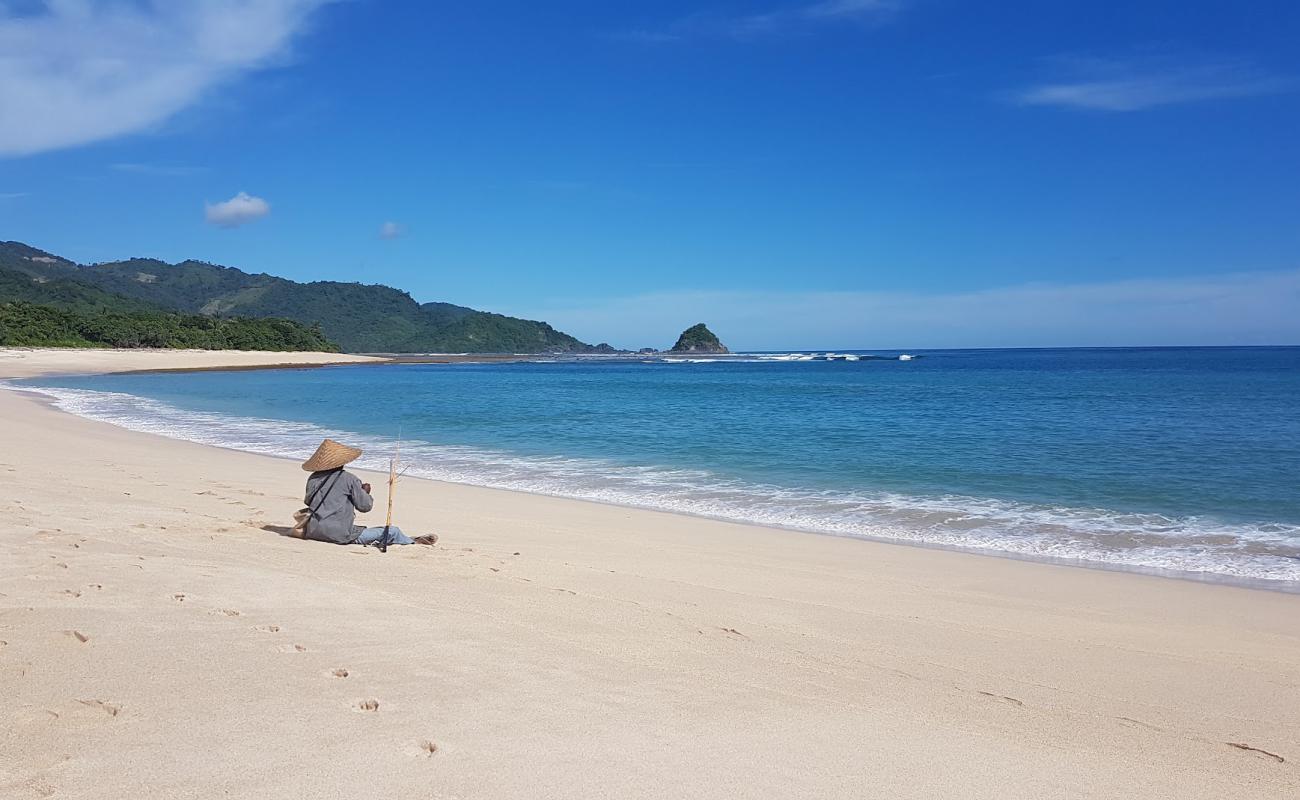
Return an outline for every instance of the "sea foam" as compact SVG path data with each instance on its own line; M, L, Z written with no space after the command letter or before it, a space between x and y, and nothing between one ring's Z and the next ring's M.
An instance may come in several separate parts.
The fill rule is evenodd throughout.
M921 544L1083 564L1269 582L1281 588L1300 587L1300 526L1279 523L1225 524L1202 518L1128 513L952 495L924 497L885 492L814 491L746 481L696 469L678 469L586 458L521 456L493 450L409 440L401 443L408 476L579 499L820 533ZM46 395L62 410L141 432L296 460L311 452L325 436L345 439L367 450L357 465L382 471L395 440L324 428L308 423L186 410L156 400L115 392L10 385Z

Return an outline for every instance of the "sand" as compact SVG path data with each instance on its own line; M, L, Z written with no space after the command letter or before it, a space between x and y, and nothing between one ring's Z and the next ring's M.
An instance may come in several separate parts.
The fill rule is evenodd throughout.
M311 366L328 364L381 363L384 359L344 354L326 353L178 350L133 349L129 350L54 348L0 348L0 378L24 378L47 374L91 374L148 370L158 370Z
M401 797L488 798L1300 798L1300 595L788 532L645 511L409 479L400 485L398 522L410 532L437 530L441 544L378 551L295 540L276 533L298 505L304 475L293 462L157 438L62 414L27 396L0 390L0 498L7 522L0 535L0 797L142 798ZM280 354L0 353L0 375L282 361Z

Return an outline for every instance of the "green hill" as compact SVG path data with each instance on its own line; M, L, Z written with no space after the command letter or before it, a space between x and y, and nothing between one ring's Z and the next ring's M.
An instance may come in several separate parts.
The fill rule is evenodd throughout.
M20 292L12 291L12 277L0 289L0 298L58 305L47 297L68 294L68 305L90 305L100 310L126 311L161 310L219 318L282 318L320 327L323 334L347 352L557 352L574 353L611 351L607 345L593 347L542 322L514 318L445 303L417 303L408 293L386 286L326 281L306 283L195 261L173 264L141 258L82 266L18 242L0 243L0 270L27 275L32 285Z
M0 243L0 346L84 346L268 350L337 351L338 346L326 339L320 330L285 319L214 318L195 314L182 314L146 299L110 291L87 281L84 271L73 263L20 243Z
M50 306L66 310L131 312L136 311L160 311L159 307L147 302L119 295L67 278L50 279L0 267L0 301L23 301Z
M77 265L72 262L18 242L0 242L0 269L20 273L36 280L49 280L75 275L78 271Z

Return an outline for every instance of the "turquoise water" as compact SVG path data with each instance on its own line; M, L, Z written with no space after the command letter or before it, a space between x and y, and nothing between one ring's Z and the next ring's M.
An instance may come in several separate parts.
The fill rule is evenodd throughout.
M411 475L712 516L826 533L901 540L1092 564L1270 581L1300 582L1300 348L925 351L900 362L896 354L760 355L729 359L639 359L507 364L368 366L303 370L102 376L38 382L65 409L144 431L301 459L326 435L366 446L368 466L383 467L400 428Z

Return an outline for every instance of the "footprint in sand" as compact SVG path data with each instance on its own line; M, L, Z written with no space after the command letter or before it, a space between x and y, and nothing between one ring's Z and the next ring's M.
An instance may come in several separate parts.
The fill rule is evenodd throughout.
M1025 704L1020 700L1012 697L1000 695L984 691L978 691L978 694L1019 707L1024 707Z
M1164 732L1164 729L1158 726L1135 719L1127 717L1118 717L1118 719L1128 727L1136 726L1156 731Z
M280 631L280 627L277 625L263 625L259 626L255 626L254 630L265 633L276 633Z
M276 648L278 652L287 653L298 653L307 652L308 648L299 644L293 644L291 645L281 645Z
M81 643L86 643L89 641L89 637L81 632L76 630L65 630L64 634L72 637Z
M188 597L183 593L177 593L172 595L173 600L179 603L183 603Z
M92 708L97 708L103 711L111 717L117 717L121 710L119 705L96 699L97 700L78 700L79 703Z
M427 757L431 757L439 751L438 745L434 742L430 740L424 740L419 745L418 754Z
M373 712L379 710L379 701L372 699L368 699L366 700L359 701L354 705L354 710L360 712Z
M1235 742L1227 742L1226 744L1232 748L1257 754L1261 757L1273 760L1279 763L1285 763L1286 759L1282 756L1250 745L1245 743Z
M332 670L327 673L334 677L341 678L347 678L349 675L349 671L344 668L337 668Z
M237 617L242 614L238 610L228 609L220 609L211 613L223 615L229 617Z
M79 598L82 594L80 591L71 589L64 589L62 593L73 598Z

